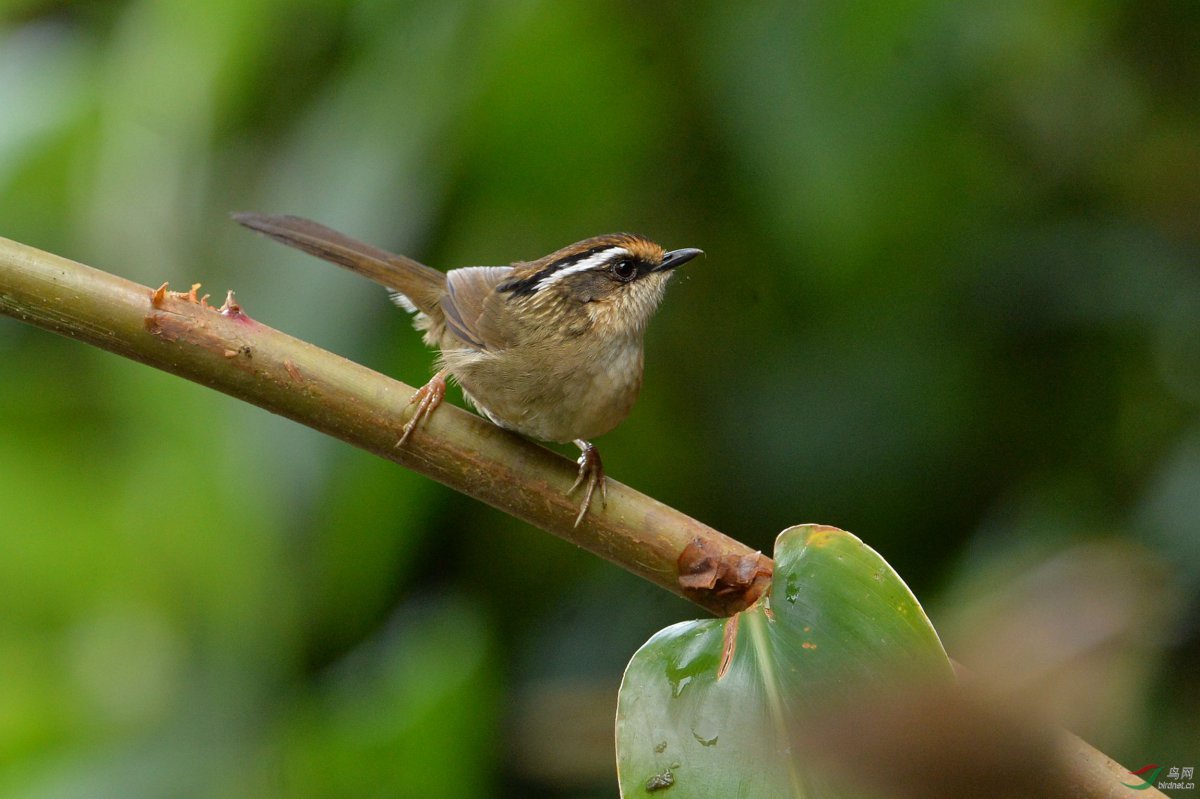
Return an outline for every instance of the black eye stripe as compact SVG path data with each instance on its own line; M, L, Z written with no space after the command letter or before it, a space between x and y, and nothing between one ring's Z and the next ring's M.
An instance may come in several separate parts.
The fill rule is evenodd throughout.
M585 272L599 272L624 283L629 283L654 270L658 264L649 263L620 244L595 246L563 257L520 280L513 280L500 284L496 290L520 296L526 296L540 292L567 277ZM605 257L606 251L613 251Z
M607 250L614 249L614 246L605 246L593 247L588 250L568 256L554 262L539 272L539 274L551 274L564 268L569 267L593 257ZM596 266L601 269L607 266L609 262L605 262Z
M607 250L614 250L613 257L630 260L631 256L626 252L618 252L623 249L620 245L610 244L597 246L567 256L551 263L534 274L521 280L509 281L497 287L498 291L504 291L520 296L536 293L544 281L562 270L574 266ZM607 258L587 271L604 271L610 269L613 263L612 258Z

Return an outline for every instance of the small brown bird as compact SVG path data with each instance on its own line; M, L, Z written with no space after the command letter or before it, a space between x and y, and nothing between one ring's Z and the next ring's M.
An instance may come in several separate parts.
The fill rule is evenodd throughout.
M423 331L426 344L439 350L438 373L410 399L417 409L405 426L399 444L405 443L419 423L443 401L448 375L460 384L466 397L485 417L502 427L539 440L575 444L581 448L578 477L568 493L586 487L575 526L584 518L597 487L606 495L601 457L589 440L616 427L630 411L642 386L644 329L659 305L672 270L702 253L692 248L665 252L657 243L625 232L582 240L534 261L504 266L465 267L443 272L355 240L312 221L297 217L238 213L233 219L274 239L350 269L390 289L395 303L415 314L414 326Z

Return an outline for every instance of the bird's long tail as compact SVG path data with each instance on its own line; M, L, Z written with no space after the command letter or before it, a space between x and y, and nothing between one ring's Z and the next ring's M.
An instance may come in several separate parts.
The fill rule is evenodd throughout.
M445 292L446 278L444 273L404 256L394 254L356 240L308 219L287 215L268 215L253 213L233 213L234 220L273 239L344 267L407 297L417 309L427 314L440 316L439 301Z

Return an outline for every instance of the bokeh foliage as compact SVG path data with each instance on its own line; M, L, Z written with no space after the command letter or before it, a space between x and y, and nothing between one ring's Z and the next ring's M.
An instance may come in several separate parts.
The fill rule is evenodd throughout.
M974 581L1101 537L1142 547L1182 598L1139 624L1160 633L1121 688L1123 715L1088 732L1123 763L1180 762L1196 751L1197 603L1200 519L1200 9L1189 0L1027 0L991 5L936 2L687 3L302 0L63 2L0 1L0 234L155 285L231 287L253 317L415 383L428 374L429 354L373 286L242 232L226 216L239 209L300 213L439 266L511 262L605 230L631 229L709 254L676 283L648 337L646 389L631 419L600 442L611 474L759 548L790 524L815 520L853 530L894 564L937 621L952 618ZM4 319L0 323L0 794L18 796L614 795L610 714L624 661L656 629L693 611L572 549L414 476L222 396ZM600 696L595 714L560 712L548 698Z

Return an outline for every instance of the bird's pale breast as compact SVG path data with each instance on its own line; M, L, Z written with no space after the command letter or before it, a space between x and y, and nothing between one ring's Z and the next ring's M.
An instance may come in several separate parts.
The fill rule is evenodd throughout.
M644 354L639 340L571 353L557 352L552 368L532 370L521 367L535 361L545 365L547 361L533 353L531 358L462 351L443 351L443 359L471 402L486 416L501 426L540 440L562 442L594 438L614 428L628 415L640 390Z

